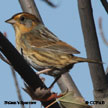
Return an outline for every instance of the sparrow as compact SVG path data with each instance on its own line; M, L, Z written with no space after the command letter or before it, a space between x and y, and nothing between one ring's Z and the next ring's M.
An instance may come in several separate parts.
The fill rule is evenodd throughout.
M68 72L72 68L74 64L81 62L97 63L101 63L100 62L93 60L85 58L79 57L74 56L73 54L79 54L80 52L76 49L70 45L65 42L64 42L61 40L49 30L48 29L48 28L44 26L40 20L35 16L29 13L21 12L23 13L20 13L16 14L6 21L8 23L12 24L12 25L14 28L16 36L16 47L19 52L20 52L30 65L36 69L38 71L40 71L40 73L45 73L47 70L47 73L46 74L57 77L59 78L63 73Z

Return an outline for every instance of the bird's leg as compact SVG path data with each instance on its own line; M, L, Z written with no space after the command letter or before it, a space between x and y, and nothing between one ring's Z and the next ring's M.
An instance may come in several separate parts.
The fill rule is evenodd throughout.
M51 85L50 85L48 89L50 89L51 90L54 85L58 80L61 76L60 74L59 76L57 76Z
M43 74L47 73L46 74L53 69L45 69L43 70L42 70L38 72L35 73L38 75Z
M35 73L38 75L42 74L46 74L53 69L45 69L43 70ZM47 88L51 90L53 86L61 76L62 75L58 75L53 82L49 87L50 88Z

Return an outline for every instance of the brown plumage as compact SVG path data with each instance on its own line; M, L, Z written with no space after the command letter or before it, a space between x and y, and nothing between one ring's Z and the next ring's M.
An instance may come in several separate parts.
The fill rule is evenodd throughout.
M53 70L54 71L49 71L47 74L54 76L59 76L64 73L69 71L73 66L76 63L81 62L98 63L97 61L84 58L74 56L73 54L77 54L81 53L74 48L66 43L62 41L45 27L39 20L38 18L31 14L25 13L21 13L14 15L12 18L6 21L7 22L13 25L14 28L16 33L16 46L17 50L21 53L21 49L24 57L28 62L31 65L37 70L48 69L48 68Z

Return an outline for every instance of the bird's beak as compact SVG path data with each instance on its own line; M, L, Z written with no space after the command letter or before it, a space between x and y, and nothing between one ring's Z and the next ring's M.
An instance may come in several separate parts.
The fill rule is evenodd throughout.
M11 19L6 20L5 22L11 24L15 24L17 22L15 20L11 18Z

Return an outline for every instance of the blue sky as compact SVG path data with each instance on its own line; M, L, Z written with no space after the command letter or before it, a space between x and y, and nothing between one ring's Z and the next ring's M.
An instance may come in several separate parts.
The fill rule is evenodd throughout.
M40 0L35 0L45 25L55 34L62 40L73 46L81 52L82 53L76 56L85 57L86 57L86 52L85 50L83 36L81 28L78 10L77 5L77 0L68 0L68 2L65 0L56 0L55 4L56 3L60 3L58 8L52 8ZM0 86L1 84L0 91L0 107L5 108L20 108L20 105L6 105L5 106L4 101L18 101L16 90L13 79L12 74L8 65L0 60ZM93 90L92 83L89 71L88 64L86 63L79 63L81 64L76 64L70 72L70 74L72 77L78 88L85 99L86 100L93 100ZM8 24L4 22L5 20L9 18L13 15L22 11L20 6L18 0L10 0L12 1L3 0L0 5L0 31L3 32L7 32L8 38L12 43L14 46L15 44L15 34L14 30L11 25ZM107 18L108 19L107 13L105 11L100 2L96 0L92 0L94 18L95 18L96 29L97 31L99 43L103 61L105 62L104 67L105 71L108 64L108 58L107 54L108 48L103 42L100 35L99 31L98 22L99 17L101 16L103 20L103 30L105 34L106 38L108 34L107 26L108 24ZM23 96L24 101L30 101L31 99L22 89L21 92ZM19 75L17 74L18 79L20 84L20 88L24 88L23 81ZM49 80L54 80L52 79L54 78L43 75L46 79L46 85L50 85ZM56 84L52 90L53 91L60 93L60 91L57 85ZM40 102L37 102L36 106L39 107L40 106ZM35 105L32 105L32 108L36 107Z

